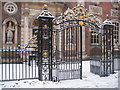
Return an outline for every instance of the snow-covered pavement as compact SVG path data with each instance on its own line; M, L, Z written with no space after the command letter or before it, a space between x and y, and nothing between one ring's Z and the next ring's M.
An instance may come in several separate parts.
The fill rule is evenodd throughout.
M118 88L118 72L117 72L114 74L107 77L100 77L97 75L90 73L90 62L88 61L84 61L83 64L83 78L82 80L78 79L70 80L65 80L58 82L44 81L40 81L36 79L37 80L28 80L14 81L0 82L0 89L5 88Z

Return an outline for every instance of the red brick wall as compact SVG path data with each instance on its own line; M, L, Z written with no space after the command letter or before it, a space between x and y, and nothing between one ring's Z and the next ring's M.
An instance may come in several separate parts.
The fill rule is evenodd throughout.
M68 2L69 5L67 5L71 8L76 7L77 6L77 2Z
M90 53L90 35L89 28L85 28L85 53L88 54Z
M16 3L18 7L18 9L17 13L11 16L8 15L4 10L4 5L5 3L3 1L2 7L3 5L2 12L3 18L2 16L2 20L3 22L6 18L11 17L15 18L20 25L21 19L21 4L20 3Z
M106 18L107 13L108 14L110 18L111 14L110 16L111 5L110 2L103 2L101 6L102 8L102 20L104 21Z
M85 28L85 53L88 55L90 52L90 35L89 28ZM89 9L90 2L86 2L88 3L85 3L85 8L88 9Z
M109 19L117 19L119 18L111 17L111 10L113 7L111 3L112 2L101 2L98 6L102 7L102 15L100 16L102 19L102 23L106 18L107 13L109 15ZM95 46L91 46L90 43L90 31L89 33L88 28L86 28L85 35L85 51L87 54L94 53L93 51L95 51L91 49ZM89 5L95 5L91 2L86 2L85 4L85 8L89 10ZM99 47L98 46L98 48L99 48ZM91 51L92 51L92 52L91 53Z

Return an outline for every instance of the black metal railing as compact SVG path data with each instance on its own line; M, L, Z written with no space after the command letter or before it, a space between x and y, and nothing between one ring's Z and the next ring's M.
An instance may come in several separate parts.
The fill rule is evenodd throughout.
M4 48L0 49L0 81L15 80L28 79L32 78L30 79L38 78L37 61L37 57L36 59L37 54L35 52L37 51L33 50L29 50L23 49L13 48L7 47L9 48Z

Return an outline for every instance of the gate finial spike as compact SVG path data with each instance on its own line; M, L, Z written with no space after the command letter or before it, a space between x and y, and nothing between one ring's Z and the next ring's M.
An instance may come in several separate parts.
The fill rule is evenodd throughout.
M109 15L107 13L106 15L106 19L109 19Z
M78 6L76 7L79 7L81 3L80 3L76 5Z
M81 3L80 3L76 5L78 6L76 7L80 7L84 8L84 5Z
M47 4L44 4L43 10L48 10Z

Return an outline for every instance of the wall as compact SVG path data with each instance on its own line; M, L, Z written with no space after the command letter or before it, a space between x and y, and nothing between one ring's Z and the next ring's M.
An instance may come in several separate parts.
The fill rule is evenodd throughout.
M17 39L17 44L20 44L21 32L21 27L20 29L21 23L21 5L19 1L19 3L17 2L13 2L16 3L16 4L18 8L18 10L16 14L12 15L7 14L4 10L4 8L5 2L2 2L2 17L3 15L2 19L2 23L3 23L5 19L10 18L10 17L15 19L17 22L18 26Z
M114 19L118 20L118 17L115 17L111 16L111 9L115 9L116 8L112 6L114 5L110 2L100 2L99 4L95 5L95 3L93 2L85 2L85 9L86 7L89 11L89 7L90 5L101 7L102 8L102 12L101 15L97 15L102 19L102 23L106 18L107 13L109 15L109 19ZM86 30L85 33L86 31L85 36L85 50L86 54L90 55L89 54L92 52L90 51L95 51L91 49L94 47L96 47L90 44L90 40L91 36L90 38L90 33L87 27ZM98 47L99 49L99 46Z
M0 49L2 46L2 2L0 0L0 13L1 11L0 16Z

